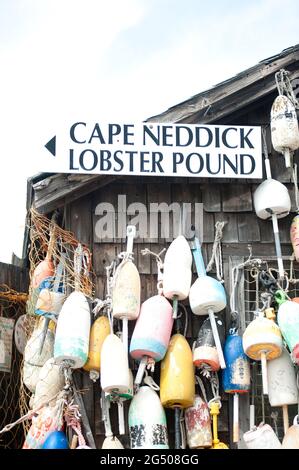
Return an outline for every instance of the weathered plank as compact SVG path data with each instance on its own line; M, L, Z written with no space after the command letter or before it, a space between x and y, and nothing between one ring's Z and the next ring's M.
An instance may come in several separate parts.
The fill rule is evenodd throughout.
M237 184L228 185L221 187L222 200L223 212L248 212L252 210L252 198L250 188L248 185L241 184L237 183Z
M212 187L211 184L207 183L201 185L202 193L203 197L202 198L205 212L221 212L222 208L221 203L222 199L221 198L221 193L220 189L221 187L219 184L215 185L213 183Z
M253 213L239 213L237 217L238 228L239 240L241 242L259 242L261 237L260 236L260 231L257 216Z

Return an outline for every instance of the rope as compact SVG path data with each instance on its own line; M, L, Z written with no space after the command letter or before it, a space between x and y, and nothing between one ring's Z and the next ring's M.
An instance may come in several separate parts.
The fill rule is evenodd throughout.
M223 231L224 225L228 222L224 221L217 221L215 225L216 232L215 233L215 237L213 245L212 254L211 258L206 268L206 272L209 272L213 268L214 263L216 267L216 272L217 278L220 282L224 282L223 277L223 270L222 255L221 242L223 235Z
M221 397L219 393L219 380L218 376L216 372L212 372L210 376L210 381L213 397L208 403L209 408L211 408L211 404L215 402L217 402L219 405L219 409L220 409L222 405L221 401Z
M299 215L299 191L297 183L298 182L297 173L297 164L294 164L293 168L292 169L292 178L294 186L295 194L295 196L296 210Z
M67 426L71 427L76 433L78 436L79 445L81 446L85 446L86 442L84 437L82 433L80 421L81 415L79 411L79 406L73 403L73 399L68 403L69 402L65 401L66 408L65 411L64 416Z
M295 108L299 108L299 103L294 93L289 77L289 72L283 69L280 69L280 71L276 72L275 77L276 84L279 94L279 95L283 95L287 96L294 106Z
M179 304L180 309L182 309L184 313L185 317L185 321L184 332L183 336L186 337L187 332L188 328L188 313L186 308L183 304ZM182 317L182 313L180 313L177 317L177 319L181 318Z
M158 293L158 295L163 295L163 270L164 264L161 258L161 256L166 250L166 248L164 248L157 254L153 252L147 248L141 250L141 254L144 255L151 255L155 257L157 265L158 279L157 287Z
M204 385L201 379L196 374L195 376L196 380L201 390L202 395L205 402L208 403L208 402L205 390Z

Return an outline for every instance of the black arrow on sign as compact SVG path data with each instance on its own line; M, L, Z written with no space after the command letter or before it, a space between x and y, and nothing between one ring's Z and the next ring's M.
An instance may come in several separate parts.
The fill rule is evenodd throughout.
M46 149L54 156L56 155L56 136L55 136L46 144L45 145Z

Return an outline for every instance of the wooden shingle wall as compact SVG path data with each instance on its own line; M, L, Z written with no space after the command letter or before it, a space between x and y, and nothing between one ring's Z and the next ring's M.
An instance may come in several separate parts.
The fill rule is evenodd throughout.
M247 258L249 254L248 243L252 248L253 257L275 256L275 248L271 220L264 221L257 218L253 204L253 192L261 181L253 180L241 180L185 178L123 177L76 200L67 205L67 228L73 232L78 239L90 246L93 254L93 265L95 274L96 296L103 299L105 295L105 269L120 252L125 250L125 238L117 238L118 221L124 215L115 213L114 222L114 238L103 242L95 233L95 225L100 216L95 214L97 205L102 202L111 203L113 208L118 209L118 195L125 195L127 208L131 203L141 202L149 209L150 203L171 203L175 201L196 204L203 204L203 253L206 264L210 260L215 234L215 224L218 220L227 222L224 228L222 243L225 284L226 290L229 296L231 259ZM134 248L135 262L140 272L142 289L141 300L145 300L156 293L156 264L152 258L142 255L141 251L146 247L157 253L169 245L174 236L172 232L166 235L160 225L159 236L153 240L144 234L135 240ZM289 257L293 253L289 238L289 228L296 209L294 197L294 189L289 171L285 169L283 157L272 150L270 139L270 131L268 126L267 131L268 150L272 169L272 176L287 185L292 201L292 211L290 215L279 220L279 224L283 255ZM84 400L87 412L96 441L99 448L105 438L100 406L100 385L99 380L95 385L91 382L87 373L80 371L80 385L84 393ZM235 117L231 116L221 123L264 125L268 123L271 104L271 100L257 105L245 114ZM220 439L229 443L229 422L228 417L231 412L227 396L222 393L223 403L220 418ZM189 309L189 323L187 338L191 346L196 337L203 318L194 316ZM173 437L174 424L172 411L167 411L167 415L171 447L173 445ZM112 426L115 434L118 435L117 422L117 405L112 405L111 410ZM120 438L122 442L128 448L129 440L128 433ZM154 377L158 382L160 365L158 363ZM135 322L129 322L129 336L132 332ZM228 326L228 310L222 313ZM131 362L131 366L136 372L137 364ZM125 404L126 418L129 403ZM126 217L128 222L133 217ZM194 281L196 278L194 266Z

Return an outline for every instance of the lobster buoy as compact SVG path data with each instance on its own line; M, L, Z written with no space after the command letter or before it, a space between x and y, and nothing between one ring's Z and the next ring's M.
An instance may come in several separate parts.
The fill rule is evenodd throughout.
M42 334L44 326L46 319L40 318L38 323L31 336L26 344L24 352L24 360L31 365L36 366L42 367L49 358L53 356L54 336L54 330L55 326L53 322L50 322L45 341L45 346L41 354L39 353L40 345L42 338Z
M163 293L166 298L171 299L183 300L187 298L189 293L192 277L192 257L189 245L186 239L182 234L175 239L171 243L167 250L164 261L163 289Z
M275 407L281 406L283 409L284 430L286 434L289 427L288 410L288 405L298 404L298 390L296 382L296 377L294 367L290 355L284 347L281 356L269 362L268 369L269 398L270 406Z
M225 369L225 362L222 349L221 342L215 319L215 313L219 312L226 307L226 294L223 285L218 280L206 275L205 267L200 245L199 241L196 237L192 250L197 270L198 278L191 287L189 295L190 308L195 315L209 315L213 335L221 368Z
M133 449L169 449L166 417L164 409L156 392L147 386L142 386L134 397L130 404L129 411L129 428L131 447Z
M44 317L40 318L36 328L33 331L25 346L24 354L23 377L23 381L26 387L34 394L41 369L46 362L53 356L54 346L54 334L55 324L51 320L46 335L43 349L40 353L40 348L42 341L44 325L46 321Z
M279 95L274 102L271 109L271 136L273 148L278 152L284 154L285 157L286 167L290 167L290 151L293 151L299 148L299 135L298 122L295 107L287 96Z
M185 410L185 419L186 433L188 445L189 449L203 448L207 448L212 446L212 441L211 422L209 408L207 404L199 395L195 395L194 401L193 405Z
M124 263L116 277L115 283L113 288L112 301L113 317L119 319L127 318L129 320L136 320L139 314L140 306L140 298L141 286L139 273L135 265L132 261L129 260Z
M55 244L55 226L52 225L50 229L50 235L47 253L45 259L38 264L35 268L32 276L31 283L33 289L38 288L42 281L48 277L52 277L55 271L54 266L52 259L52 256Z
M243 335L243 347L247 356L254 360L261 360L262 366L263 389L264 394L268 394L267 369L267 360L272 360L280 356L282 352L282 339L279 327L277 325L274 321L275 315L273 309L266 309L267 318L265 318L262 311L259 316L248 325Z
M82 292L74 291L69 295L64 304L59 315L57 324L54 348L54 355L56 364L62 364L65 360L69 363L71 368L81 368L86 362L88 357L90 326L90 309L86 298Z
M280 241L279 233L278 220L279 218L287 216L291 208L291 200L287 188L281 183L271 178L271 169L269 160L267 154L265 156L265 164L267 179L262 183L258 187L255 191L253 197L254 206L257 216L263 219L267 219L271 217L278 265L280 279L284 279L284 272Z
M275 294L275 299L279 306L277 316L277 321L284 339L286 342L289 349L292 353L292 358L295 363L299 366L299 305L295 302L289 301L283 291L277 291Z
M253 199L255 211L258 217L262 219L270 219L274 213L278 219L282 218L288 215L290 211L291 207L291 202L289 194L287 187L278 181L271 178L268 178L260 184L254 192Z
M90 373L91 380L96 381L99 377L99 373L101 365L101 352L104 341L110 333L110 324L108 318L104 316L100 316L100 317L96 319L91 328L90 334L88 360L82 368Z
M296 261L299 262L299 215L296 215L293 219L291 224L290 231L290 237Z
M282 448L285 449L299 449L299 428L298 415L296 415L294 419L293 424L286 432L282 442Z
M55 396L58 392L62 390L65 384L64 375L59 366L55 364L55 359L52 357L47 361L41 369L35 391L33 402L33 408L37 407L44 402L45 402ZM57 399L52 399L54 400L48 402L50 405L54 405Z
M161 364L160 389L160 397L163 406L167 408L187 408L193 405L195 394L195 384L194 369L191 349L187 341L183 335L179 334L175 334L171 338L167 352Z
M115 393L117 394L126 393L130 386L130 378L126 353L122 342L115 334L109 334L105 339L102 347L101 356L101 389L107 393Z
M228 336L227 336L224 348L224 355L226 363L226 369L222 370L223 387L224 393L234 394L233 415L233 442L239 442L239 394L249 393L250 387L250 367L249 360L244 351L241 337L236 333L238 332L232 330Z
M243 436L244 441L248 449L281 449L281 444L279 440L271 426L267 424L262 423L257 427L255 427L251 430L244 433Z
M140 380L136 377L136 383L141 383L143 372L149 358L153 359L156 362L161 361L164 357L169 343L171 332L173 326L172 307L168 300L164 297L160 295L156 295L146 300L141 306L140 313L135 326L131 340L130 347L130 355L136 360L143 361L144 365L139 372Z
M110 450L117 449L125 449L119 439L115 436L108 436L106 437L105 438L102 447L102 449Z
M244 351L242 341L242 337L237 334L237 332L232 332L227 336L224 348L224 353L227 365L226 369L222 370L223 388L224 392L229 393L248 393L250 389L250 365L249 360Z
M213 371L218 371L220 368L220 363L218 354L212 330L211 323L209 317L204 320L202 325L199 330L198 336L193 351L193 362L196 367ZM220 339L222 345L224 344L225 336L224 322L215 314L215 319Z
M69 449L69 446L67 438L64 432L62 431L52 431L48 436L42 446L42 449Z

